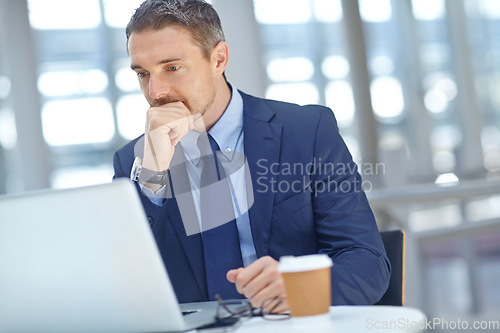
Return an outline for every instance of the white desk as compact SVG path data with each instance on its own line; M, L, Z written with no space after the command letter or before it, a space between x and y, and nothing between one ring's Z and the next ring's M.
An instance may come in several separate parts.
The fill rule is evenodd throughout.
M336 306L330 308L330 312L326 315L304 318L292 318L284 320L272 321L259 318L254 318L244 321L242 325L234 332L238 333L293 333L304 332L321 333L325 332L334 333L391 332L423 332L422 328L425 326L425 315L417 309L405 307L379 306Z

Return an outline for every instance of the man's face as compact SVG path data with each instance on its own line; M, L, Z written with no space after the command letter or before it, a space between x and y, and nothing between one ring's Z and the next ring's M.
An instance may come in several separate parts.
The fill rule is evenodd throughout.
M215 82L217 75L212 61L203 55L201 47L196 44L187 30L174 25L165 27L160 30L147 30L140 32L135 32L130 35L128 46L131 63L131 67L137 74L143 94L151 106L159 106L167 103L180 101L184 103L192 114L204 114L213 104L215 97Z

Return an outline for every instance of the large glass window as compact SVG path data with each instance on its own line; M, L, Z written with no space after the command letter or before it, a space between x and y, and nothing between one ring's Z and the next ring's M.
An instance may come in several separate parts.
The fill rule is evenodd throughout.
M483 117L484 124L487 124L483 129L481 138L484 157L484 163L485 167L489 172L496 173L500 172L500 94L498 93L500 90L500 7L497 1L487 0L467 0L466 5L469 23L468 28L472 61L476 76L476 91L481 111L478 115Z
M142 1L138 0L119 1L108 0L75 1L55 0L28 0L30 23L34 31L38 58L38 75L37 86L41 96L42 108L42 124L44 138L50 148L54 163L54 169L51 176L52 187L68 187L101 182L112 178L111 156L113 151L129 140L135 138L143 132L145 115L147 104L140 96L137 79L130 69L125 47L124 29L134 10ZM13 134L6 132L4 140L8 144L12 140ZM9 119L9 112L3 112L3 118Z
M359 12L364 32L370 95L378 133L378 159L387 167L381 183L388 188L423 183L450 186L471 178L498 176L500 169L500 93L500 7L497 0L359 0ZM345 20L349 20L340 0L311 0L289 1L271 0L254 0L256 17L261 31L268 83L266 96L300 104L319 103L330 107L337 118L340 130L356 161L360 161L359 141L366 133L358 133L357 126L363 113L356 109L351 81L353 60L348 57L346 38L351 33L344 31ZM497 196L465 200L447 197L439 201L425 199L405 207L396 204L387 211L397 226L431 239L420 244L426 307L430 314L452 316L467 314L483 314L500 288L493 288L487 293L481 283L491 287L491 279L486 274L498 274L498 246L493 245L498 235L479 230L476 237L463 236L435 238L429 236L438 230L443 233L472 228L474 224L498 222ZM472 174L463 169L463 163L472 152L483 150L485 169ZM480 127L481 140L471 141L472 126ZM472 94L466 81L467 74L475 79ZM456 30L465 26L469 36L457 36ZM469 108L477 96L479 109ZM460 7L464 3L466 17L461 19ZM465 68L471 62L472 74ZM474 125L469 119L480 119ZM481 167L483 160L475 163Z
M10 94L11 83L9 78L0 71L0 194L7 191L6 181L7 177L4 152L11 150L16 146L17 140L17 136L15 124L15 118L14 113L11 108L9 108L6 102L7 99ZM0 54L0 64L2 60L2 56Z
M268 80L266 98L281 100L299 104L324 104L330 107L335 114L341 131L356 160L360 160L358 142L355 134L356 128L353 124L355 113L354 103L351 84L349 78L350 66L346 54L342 24L343 12L340 0L298 0L294 1L270 0L254 0L255 15L260 28L262 41L265 52L264 59Z

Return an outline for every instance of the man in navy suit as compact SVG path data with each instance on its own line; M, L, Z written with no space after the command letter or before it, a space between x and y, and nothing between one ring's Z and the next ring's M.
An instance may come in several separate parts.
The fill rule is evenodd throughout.
M333 112L328 108L315 105L303 106L258 98L243 93L227 82L224 72L228 61L228 46L225 42L219 18L212 6L200 0L174 0L154 1L146 0L136 11L127 27L127 45L132 68L137 74L142 91L149 104L144 135L119 150L114 157L115 177L130 177L135 181L162 257L180 302L212 300L216 292L225 298L248 297L254 306L260 306L267 300L286 299L286 292L278 267L279 258L286 255L327 254L332 258L332 304L374 304L381 298L388 286L390 267L373 215L361 186L361 178L349 152L339 133ZM210 166L218 172L216 180L202 185ZM285 310L289 307L285 300L276 310ZM206 221L215 217L216 221L206 228ZM202 159L201 155L213 157L212 162ZM230 207L226 216L221 207ZM214 193L215 184L222 184Z

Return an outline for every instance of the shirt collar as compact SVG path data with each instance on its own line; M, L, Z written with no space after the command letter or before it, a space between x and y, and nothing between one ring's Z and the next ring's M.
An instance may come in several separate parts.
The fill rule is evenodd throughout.
M233 88L233 87L230 83L229 85L232 91L232 96L229 104L222 116L212 128L208 132L214 139L217 143L222 153L227 159L232 160L234 152L235 151L243 129L243 100L241 95L238 90Z

